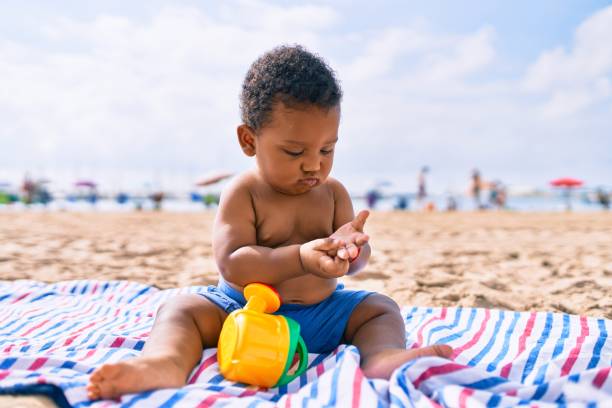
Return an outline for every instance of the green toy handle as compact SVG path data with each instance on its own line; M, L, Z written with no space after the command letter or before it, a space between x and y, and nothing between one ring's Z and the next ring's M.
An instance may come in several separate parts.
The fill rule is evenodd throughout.
M293 380L302 374L306 370L308 361L308 353L307 348L301 336L299 335L297 345L297 352L299 356L300 361L297 369L295 373L290 375L284 374L279 380L276 386L280 386L285 385Z

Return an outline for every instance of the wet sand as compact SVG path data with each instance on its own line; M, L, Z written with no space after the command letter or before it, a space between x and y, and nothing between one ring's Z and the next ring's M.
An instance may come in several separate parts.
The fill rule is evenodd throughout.
M612 213L569 214L565 213L535 214L494 212L484 213L425 214L421 213L374 212L366 226L366 232L371 236L372 256L366 269L354 276L342 279L348 287L374 290L389 295L401 305L436 306L472 306L519 310L557 311L612 319ZM49 282L71 279L130 279L163 288L181 286L214 284L217 279L216 266L212 258L211 235L213 212L191 213L6 213L0 213L0 280L31 279ZM0 398L0 407L7 401Z

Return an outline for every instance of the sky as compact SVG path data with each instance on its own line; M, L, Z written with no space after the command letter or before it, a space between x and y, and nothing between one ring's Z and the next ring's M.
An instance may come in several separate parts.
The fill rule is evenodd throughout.
M414 191L418 169L428 164L430 189L437 192L465 190L471 169L479 168L486 180L498 179L518 189L528 186L545 188L551 179L564 176L580 177L590 186L612 186L612 1L576 0L511 1L475 0L301 2L246 0L217 2L193 1L35 1L0 0L0 179L18 184L25 172L53 180L56 188L68 187L75 179L90 178L99 181L102 189L127 188L152 183L166 189L189 189L198 177L220 171L241 172L255 164L240 151L234 131L239 122L238 97L243 76L257 56L279 44L300 44L324 58L340 79L344 94L341 125L333 173L355 193L386 179L398 190Z

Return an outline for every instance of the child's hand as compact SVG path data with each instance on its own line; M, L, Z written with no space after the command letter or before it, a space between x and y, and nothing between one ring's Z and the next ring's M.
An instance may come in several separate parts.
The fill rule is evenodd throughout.
M328 251L328 255L337 257L343 260L351 260L357 257L359 253L359 248L368 242L369 236L362 232L369 213L366 209L359 212L355 218L350 222L342 226L329 237L340 243L347 243L344 245L340 245L337 250L332 250Z
M350 266L348 260L333 256L328 255L329 252L335 253L346 244L343 241L330 238L324 238L311 241L301 245L299 253L302 265L307 272L323 278L337 278L343 276L347 273Z

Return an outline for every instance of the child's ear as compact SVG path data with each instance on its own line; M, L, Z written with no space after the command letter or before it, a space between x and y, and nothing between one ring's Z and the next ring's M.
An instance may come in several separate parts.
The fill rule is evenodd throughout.
M238 140L243 151L246 155L250 157L254 156L256 152L255 145L255 138L256 136L250 127L244 124L238 126L237 131Z

